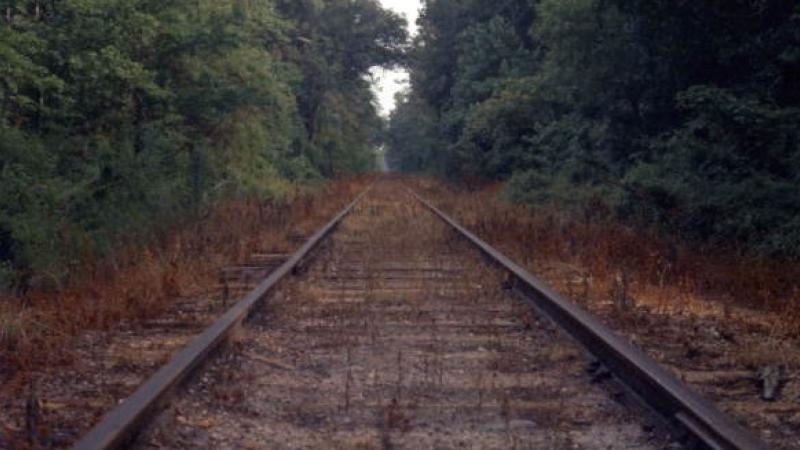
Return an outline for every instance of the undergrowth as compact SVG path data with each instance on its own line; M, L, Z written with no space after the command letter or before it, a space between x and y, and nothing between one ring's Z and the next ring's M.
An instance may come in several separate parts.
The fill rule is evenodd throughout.
M494 185L468 191L427 179L410 180L414 187L465 226L536 274L552 269L554 263L561 264L560 270L570 277L565 285L584 283L594 298L607 298L615 283L622 277L636 299L674 311L702 301L727 313L729 308L749 308L771 314L777 332L791 334L800 333L800 263L774 258L748 256L733 247L702 246L680 240L653 226L621 222L599 207L594 209L590 203L579 213L556 209L534 209L503 201L503 185ZM579 297L583 288L577 286L572 293Z
M307 235L323 224L368 184L369 178L364 177L332 182L313 188L299 189L285 199L266 203L251 199L230 200L210 208L200 217L167 227L147 244L134 240L120 244L112 256L99 260L86 256L72 272L78 274L69 282L27 292L23 295L0 298L0 380L8 380L17 375L54 365L71 363L69 344L71 338L87 330L106 331L125 323L133 325L163 313L177 299L210 293L215 287L218 269L226 265L242 263L251 253L261 251L288 252L294 250L289 238L293 235Z

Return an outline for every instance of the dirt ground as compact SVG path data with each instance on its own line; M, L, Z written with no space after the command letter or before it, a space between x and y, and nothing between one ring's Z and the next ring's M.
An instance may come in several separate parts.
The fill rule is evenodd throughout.
M304 273L284 285L239 331L234 343L189 384L139 440L138 448L292 449L307 448L367 449L372 448L443 449L447 448L648 449L664 448L671 444L655 423L611 383L593 379L586 355L547 322L536 317L529 308L501 288L503 278L432 215L413 202L398 186L380 184L326 243Z
M664 311L644 303L622 312L613 302L592 302L588 308L678 376L684 382L757 434L775 449L800 449L800 340L776 334L771 327L749 318L754 314L745 310L730 311L726 314L712 311ZM764 398L764 382L768 372L773 370L775 386L774 398Z
M0 426L4 433L0 437L0 449L51 448L67 448L100 419L103 414L128 396L149 376L168 360L170 356L184 346L222 311L221 303L214 301L212 296L197 298L188 298L173 305L169 312L160 318L124 330L113 335L101 333L88 333L75 341L71 347L64 349L64 357L79 362L74 364L58 364L37 373L32 384L19 387L16 391L25 392L24 396L4 395L0 397Z

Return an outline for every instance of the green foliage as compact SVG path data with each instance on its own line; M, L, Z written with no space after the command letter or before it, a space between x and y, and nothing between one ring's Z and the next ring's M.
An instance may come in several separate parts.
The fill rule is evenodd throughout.
M298 111L304 125L304 146L309 148L311 162L326 176L370 170L374 164L373 148L378 144L372 137L379 134L383 125L372 102L372 96L365 75L372 66L392 66L401 62L407 38L404 20L381 8L377 0L340 0L314 1L280 0L277 7L295 23L291 38L300 45L288 51L288 59L298 66L305 75L298 89Z
M366 77L371 67L399 63L407 36L402 19L380 7L376 0L332 0L305 2L271 0L219 2L211 0L67 0L59 2L15 2L4 10L0 32L0 251L1 283L23 287L37 274L60 280L84 259L111 251L121 236L146 238L152 229L228 196L276 197L284 194L295 184L343 173L361 172L372 168L377 135L382 127Z
M3 156L0 166L0 196L3 200L3 207L0 211L0 258L4 263L6 273L9 265L25 266L35 263L39 254L57 251L57 246L54 241L61 219L57 211L57 206L63 198L69 195L57 178L52 178L55 168L55 156L45 150L40 143L14 128L0 127L0 152ZM53 269L42 264L43 271ZM7 274L4 278L8 282L13 278Z
M392 118L388 132L389 156L396 168L432 171L450 177L508 180L510 198L530 203L554 202L564 206L599 201L625 218L643 217L707 242L736 243L771 254L800 256L800 223L798 219L798 132L800 97L800 6L791 0L733 1L723 7L715 1L675 2L667 0L577 0L501 1L491 11L472 1L427 0L420 21L421 31L410 52L411 89Z
M407 98L400 94L396 96L397 107L390 115L391 129L386 132L385 143L389 148L387 159L388 164L395 169L411 172L417 172L426 171L443 173L446 167L438 166L440 159L436 157L440 152L441 146L436 129L437 125L435 111L426 104L415 98Z
M800 210L800 192L797 188L800 177L800 108L779 108L755 99L737 97L724 90L706 86L696 86L678 95L678 103L690 118L683 126L653 142L653 157L638 165L626 175L630 183L642 187L651 200L648 205L649 214L658 214L657 219L675 226L679 229L709 239L733 239L750 244L772 254L787 253L799 248L800 232L796 211Z

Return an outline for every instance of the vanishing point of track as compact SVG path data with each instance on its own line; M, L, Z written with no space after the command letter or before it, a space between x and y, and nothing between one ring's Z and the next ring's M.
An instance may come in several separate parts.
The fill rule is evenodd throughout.
M254 289L179 353L81 439L75 449L108 449L126 446L254 448L660 448L680 440L684 448L759 449L768 446L586 312L558 294L397 181L385 180L359 196Z

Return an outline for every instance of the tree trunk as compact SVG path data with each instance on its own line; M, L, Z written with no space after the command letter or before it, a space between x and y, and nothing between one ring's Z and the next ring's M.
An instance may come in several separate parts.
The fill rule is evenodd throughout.
M144 109L141 98L138 94L134 94L134 134L135 132L134 141L134 150L136 154L140 154L144 149L143 125L144 123Z
M328 159L327 164L328 162L327 173L328 177L333 178L334 174L333 150L333 144L329 142L325 146Z

